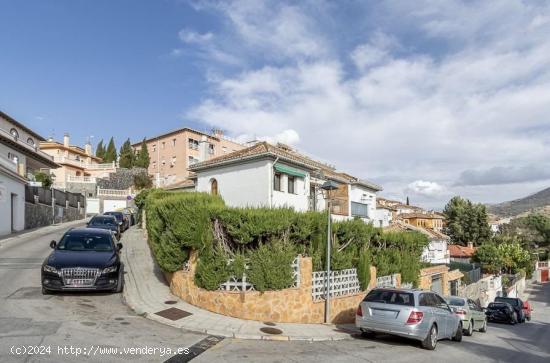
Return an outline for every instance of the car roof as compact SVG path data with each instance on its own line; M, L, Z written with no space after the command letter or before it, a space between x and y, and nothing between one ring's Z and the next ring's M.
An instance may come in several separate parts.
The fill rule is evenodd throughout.
M110 211L102 213L105 215L109 215L122 214L122 212L120 211Z
M104 218L112 219L116 219L116 217L112 215L100 214L93 216L92 219L95 218L99 217Z
M409 293L416 294L429 292L430 293L434 293L436 292L426 290L418 289L409 289L399 288L385 287L381 287L379 288L375 288L372 290L379 290L392 291Z
M89 228L79 227L77 228L73 228L68 230L66 233L77 234L90 234L107 235L111 235L112 231L98 228Z

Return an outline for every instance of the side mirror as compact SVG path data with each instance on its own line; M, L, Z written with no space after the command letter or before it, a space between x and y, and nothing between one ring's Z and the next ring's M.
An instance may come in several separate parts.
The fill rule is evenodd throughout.
M117 250L120 251L123 247L122 243L117 243L116 247L117 245Z
M53 239L50 243L50 247L53 249L55 249L55 248L57 244L58 243L54 240Z

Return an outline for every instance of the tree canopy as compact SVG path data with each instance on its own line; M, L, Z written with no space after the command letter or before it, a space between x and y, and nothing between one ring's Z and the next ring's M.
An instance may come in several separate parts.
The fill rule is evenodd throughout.
M505 236L495 236L490 243L486 243L477 249L473 257L473 261L480 263L485 271L491 273L516 273L522 271L530 275L532 262L531 256L528 250L523 248L520 241L517 237Z
M480 245L484 242L489 240L491 236L491 231L488 222L488 218L485 206L482 204L474 204L469 200L456 196L451 199L447 204L443 212L446 218L446 224L444 231L451 239L454 244L467 245L468 242L472 242L476 245Z
M135 161L135 166L137 167L141 167L146 169L148 168L150 163L150 159L146 142L146 139L143 139L140 150L139 151Z
M101 140L98 144L96 148L95 156L100 158L104 159L105 155L105 148L103 144L103 140Z
M113 137L112 136L107 147L106 152L105 150L103 161L106 163L110 163L117 160L117 152L115 144Z
M127 139L121 147L120 151L119 166L119 167L123 168L127 168L129 169L134 167L135 165L136 157L135 155L129 139Z

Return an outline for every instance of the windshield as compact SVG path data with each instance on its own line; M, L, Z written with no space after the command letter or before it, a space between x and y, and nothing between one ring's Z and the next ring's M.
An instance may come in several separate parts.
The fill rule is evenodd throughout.
M116 222L113 218L103 217L95 217L90 221L90 225L99 225L106 226L104 225L111 226L116 226Z
M414 306L414 297L412 293L403 292L399 291L385 290L373 290L365 297L364 302L375 302L391 304L411 306Z
M455 298L449 298L447 299L446 299L449 305L456 306L463 306L465 305L465 301L463 299Z
M109 236L105 235L98 235L78 233L79 234L73 234L67 233L62 239L59 243L57 248L58 250L73 251L86 251L105 252L109 252L113 251L112 244Z

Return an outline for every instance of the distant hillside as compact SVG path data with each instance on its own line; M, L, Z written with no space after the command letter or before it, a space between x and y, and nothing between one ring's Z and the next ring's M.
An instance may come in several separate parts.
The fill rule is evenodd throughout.
M488 205L487 209L489 213L503 217L517 216L518 215L528 213L539 212L543 213L548 212L550 204L550 188L546 188L546 189L529 196L523 198L494 205Z

